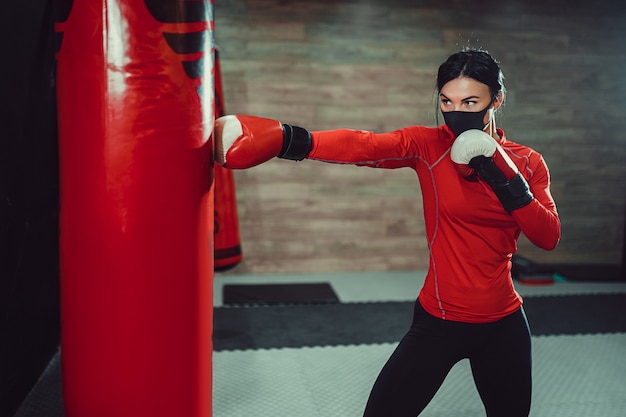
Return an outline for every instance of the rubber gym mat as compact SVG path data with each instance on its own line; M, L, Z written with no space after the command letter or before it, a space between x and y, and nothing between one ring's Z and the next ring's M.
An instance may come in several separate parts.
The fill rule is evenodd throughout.
M398 342L408 329L412 318L413 302L376 302L372 303L350 303L315 305L294 305L251 307L222 307L214 309L214 350L247 349L341 345ZM587 295L525 297L525 309L533 336L548 335L608 333L615 332L626 332L626 294L591 294Z
M329 283L297 283L293 284L285 283L283 284L226 284L223 288L223 299L225 305L272 305L295 304L321 304L338 303L339 299Z

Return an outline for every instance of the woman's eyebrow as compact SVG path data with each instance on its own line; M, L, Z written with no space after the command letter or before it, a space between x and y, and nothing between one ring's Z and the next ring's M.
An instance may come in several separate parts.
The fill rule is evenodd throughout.
M471 96L470 96L463 99L460 101L466 101L474 99L480 99L480 97L475 95ZM440 92L440 97L442 98L449 99L445 94L441 93Z

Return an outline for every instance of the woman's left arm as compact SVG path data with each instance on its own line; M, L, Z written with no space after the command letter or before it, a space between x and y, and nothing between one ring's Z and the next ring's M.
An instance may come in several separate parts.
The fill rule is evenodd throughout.
M532 243L541 248L547 250L551 250L555 248L560 240L561 230L560 220L555 203L550 191L550 175L546 164L542 157L534 168L532 177L528 179L528 184L534 197L532 201L527 205L511 212L511 214L521 229L524 234Z

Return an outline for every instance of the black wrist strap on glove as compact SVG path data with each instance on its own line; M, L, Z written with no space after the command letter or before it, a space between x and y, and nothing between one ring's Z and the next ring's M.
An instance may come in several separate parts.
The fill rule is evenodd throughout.
M479 177L490 185L493 190L507 212L511 212L530 204L534 198L525 179L519 173L508 181L502 172L495 164L492 159L484 156L478 156L471 159L469 165L476 170Z
M283 145L281 151L278 156L280 158L300 161L306 158L312 149L312 137L310 132L306 129L288 124L282 124L283 132Z

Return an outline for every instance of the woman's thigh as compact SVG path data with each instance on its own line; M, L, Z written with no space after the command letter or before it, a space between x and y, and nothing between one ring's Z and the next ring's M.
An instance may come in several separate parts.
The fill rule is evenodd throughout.
M425 408L434 396L452 367L456 363L462 358L458 348L460 344L455 339L458 333L446 328L447 323L428 315L417 302L413 323L410 329L401 341L381 371L371 391L364 415L366 417L414 417Z
M477 353L470 356L470 363L477 388L486 409L488 417L527 417L530 410L532 383L531 360L531 339L528 326L523 309L489 327L482 336L482 341Z

